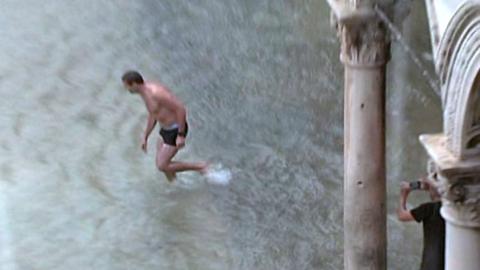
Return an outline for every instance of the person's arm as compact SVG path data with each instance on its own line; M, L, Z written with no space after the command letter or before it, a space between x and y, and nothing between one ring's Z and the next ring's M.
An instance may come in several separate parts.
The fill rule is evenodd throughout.
M142 150L146 152L146 150L148 138L150 134L155 126L157 121L155 119L150 113L148 116L147 123L143 138L142 145Z
M176 114L176 116L177 122L179 126L179 130L178 132L181 136L185 137L186 125L186 110L182 103L177 109Z
M400 202L399 206L397 210L397 216L400 221L404 222L413 221L415 220L410 211L407 209L406 204L407 199L410 192L410 184L406 182L402 182L401 185Z
M146 128L144 134L144 140L147 141L150 134L154 128L156 124L157 121L155 119L151 114L149 114L147 119L147 123Z

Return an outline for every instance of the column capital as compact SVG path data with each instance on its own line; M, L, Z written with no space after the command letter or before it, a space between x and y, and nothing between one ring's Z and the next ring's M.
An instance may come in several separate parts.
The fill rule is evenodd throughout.
M442 196L442 216L448 221L458 226L480 228L480 158L476 157L468 159L461 159L456 156L448 149L447 138L444 134L436 134L432 135L421 135L420 140L430 157L429 167L429 173L437 173L436 182L438 189Z
M384 65L389 61L389 48L390 46L386 30L382 22L373 19L356 24L339 24L337 29L342 42L341 49L340 60L345 64L352 67L361 68L372 68Z
M341 50L340 59L345 65L356 68L374 68L384 65L388 62L389 58L390 39L386 27L377 15L372 5L364 5L358 6L352 5L348 2L329 0L329 3L332 9L332 24L337 30L338 35L341 40Z
M442 201L443 201L441 213L444 218L450 222L458 226L476 228L480 228L480 183L479 179L472 180L471 183L466 176L465 178L466 182L461 181L453 184L447 182L444 188L446 191L443 195Z

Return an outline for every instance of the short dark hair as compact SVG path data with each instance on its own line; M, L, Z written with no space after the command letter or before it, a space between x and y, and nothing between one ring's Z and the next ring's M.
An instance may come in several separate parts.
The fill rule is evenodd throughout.
M126 84L130 85L134 83L143 84L144 82L144 81L140 73L136 71L132 70L125 72L122 77L122 81L128 83Z

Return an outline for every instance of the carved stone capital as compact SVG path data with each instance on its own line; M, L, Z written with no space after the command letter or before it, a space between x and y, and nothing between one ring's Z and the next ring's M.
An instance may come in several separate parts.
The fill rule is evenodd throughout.
M435 182L438 190L442 197L442 216L449 222L459 226L480 228L480 157L474 157L467 159L461 159L452 152L448 147L446 134L435 134L433 135L422 135L420 139L430 158L428 171L430 175L436 175Z
M393 7L395 1L387 0L380 1L372 0L351 0L345 1L331 0L327 0L332 10L331 24L336 28L341 41L341 52L340 59L346 65L357 68L372 68L384 65L388 62L390 55L390 42L388 33L384 23L380 19L377 13L376 8L390 11Z
M337 27L341 40L341 53L340 58L343 63L352 67L365 68L370 68L385 65L389 59L389 54L390 42L384 24L376 18L371 18L371 19L354 23L350 23L338 24Z
M438 192L442 197L442 208L441 213L445 220L458 226L467 227L480 228L480 172L476 174L470 173L466 174L450 175L446 176L440 167L439 167L430 159L428 169L429 175L435 184Z
M452 179L444 179L442 188L444 192L442 198L443 200L442 215L446 220L459 226L480 228L480 177L472 175L466 175L462 176L459 176Z

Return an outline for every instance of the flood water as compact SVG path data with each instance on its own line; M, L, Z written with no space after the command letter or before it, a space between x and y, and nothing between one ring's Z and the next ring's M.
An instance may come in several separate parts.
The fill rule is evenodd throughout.
M0 270L169 269L264 269L268 270L343 269L343 200L343 68L339 61L339 41L329 23L329 7L323 0L171 0L70 0L0 0L0 133ZM388 75L387 104L388 216L388 269L415 269L419 267L422 241L421 227L416 224L401 224L395 217L400 181L414 178L425 171L426 156L417 139L419 134L442 131L440 101L400 46L394 43ZM182 160L208 160L233 174L229 185L214 184L194 173L180 174L176 183L171 184L155 169L154 156L158 129L151 134L147 156L140 150L140 138L147 118L142 100L123 89L120 78L125 69L139 69L147 79L163 81L188 106L190 130L186 148L177 155ZM427 65L431 59L425 9L417 0L403 28L406 40ZM410 207L424 200L427 196L413 196Z

